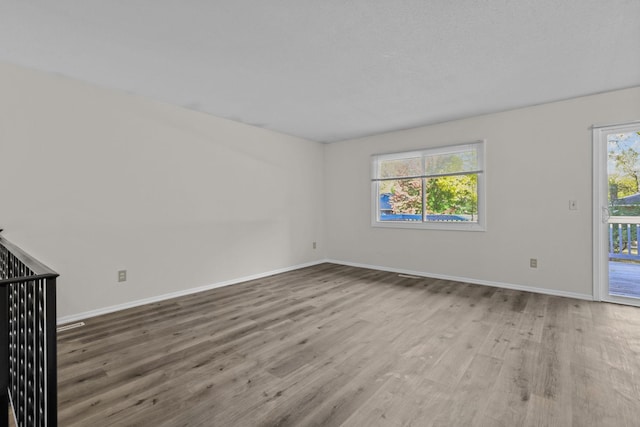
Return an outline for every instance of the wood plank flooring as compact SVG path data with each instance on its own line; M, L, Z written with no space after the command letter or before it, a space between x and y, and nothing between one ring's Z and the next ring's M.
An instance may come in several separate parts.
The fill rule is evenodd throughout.
M64 426L535 426L637 426L640 419L640 309L426 278L402 278L396 274L331 264L321 265L89 319L85 327L59 333L59 425Z

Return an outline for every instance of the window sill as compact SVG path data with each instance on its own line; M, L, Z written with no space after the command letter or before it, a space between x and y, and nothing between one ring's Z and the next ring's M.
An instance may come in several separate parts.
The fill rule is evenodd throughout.
M405 222L393 221L386 222L378 221L372 221L372 227L381 228L410 229L417 229L451 231L469 231L482 232L486 231L486 226L479 223L450 223L444 222L440 223L424 222L413 222L409 221Z

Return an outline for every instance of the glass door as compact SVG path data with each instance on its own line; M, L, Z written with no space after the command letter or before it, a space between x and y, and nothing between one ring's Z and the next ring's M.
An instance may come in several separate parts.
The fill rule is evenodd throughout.
M635 305L640 305L640 254L638 244L640 240L640 122L629 124L594 128L594 291L594 296L599 300Z

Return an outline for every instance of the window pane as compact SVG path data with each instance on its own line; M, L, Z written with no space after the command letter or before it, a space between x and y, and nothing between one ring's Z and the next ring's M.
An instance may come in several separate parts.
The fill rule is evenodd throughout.
M475 146L460 146L458 147L450 147L447 151L443 150L432 154L426 155L425 160L425 175L432 175L453 173L460 172L460 173L480 170L477 147Z
M379 172L377 178L397 178L417 176L422 176L422 161L421 157L411 157L408 158L385 160L380 161L379 168Z
M426 221L432 221L461 222L478 222L478 207L477 174L472 174L468 175L459 175L426 179Z
M406 179L404 180L393 180L378 182L379 204L379 221L422 221L422 179Z
M608 156L607 167L609 190L608 194L609 208L612 216L640 216L640 187L638 170L640 165L640 132L628 132L607 134L607 152Z

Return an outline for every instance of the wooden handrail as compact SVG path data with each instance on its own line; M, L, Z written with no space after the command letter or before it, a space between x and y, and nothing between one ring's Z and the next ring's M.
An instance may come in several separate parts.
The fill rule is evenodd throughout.
M607 220L611 224L640 224L640 217L636 216L612 216Z

